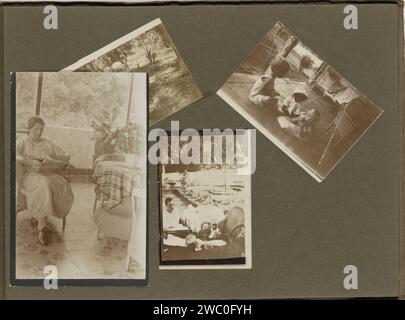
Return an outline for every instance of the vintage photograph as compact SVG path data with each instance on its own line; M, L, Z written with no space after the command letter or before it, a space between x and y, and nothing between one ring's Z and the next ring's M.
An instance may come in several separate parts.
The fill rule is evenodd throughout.
M247 162L241 161L229 165L224 161L220 164L213 160L211 164L206 163L198 164L161 164L159 168L160 184L160 222L161 234L160 269L223 269L230 268L247 269L251 268L251 175L241 175L238 169ZM225 141L223 141L222 147L225 160ZM214 146L209 151L214 159ZM181 142L181 148L189 142ZM201 142L202 149L205 142ZM215 144L213 138L211 144ZM244 152L245 158L248 152Z
M317 56L280 22L278 22L216 93L222 98L319 182L327 176L345 154L375 121L382 114L382 110L364 96L331 67Z
M69 66L65 70L77 71L108 72L146 72L149 76L149 124L153 125L196 101L200 99L202 95L168 33L160 19L156 19L128 34Z
M143 73L42 72L41 72L17 72L12 75L12 89L15 96L12 107L15 114L15 170L15 209L11 219L15 225L11 248L12 263L11 278L17 280L43 279L46 275L44 270L48 265L56 267L58 279L71 280L85 279L130 280L136 285L146 285L146 196L146 172L147 168L146 149L147 117L147 75Z

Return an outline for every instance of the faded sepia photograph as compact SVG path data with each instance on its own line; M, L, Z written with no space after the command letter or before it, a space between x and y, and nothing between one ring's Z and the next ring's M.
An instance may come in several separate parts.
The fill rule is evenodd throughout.
M246 59L226 81L217 93L224 100L250 122L275 144L319 182L325 178L348 151L382 113L381 109L363 95L344 78L308 48L279 21L249 55Z
M247 162L241 161L231 164L224 161L220 164L212 160L212 163L192 164L161 164L159 168L160 184L160 228L161 232L160 255L160 269L225 269L229 268L242 269L251 269L251 175L240 175L239 169ZM225 160L225 134L221 138L223 156ZM214 138L211 142L212 147L208 151L214 160ZM201 141L201 152L208 152L202 148L208 144ZM242 152L242 157L246 159L248 152ZM183 141L180 145L182 149L188 142ZM247 150L244 145L241 149Z
M148 93L149 97L149 124L153 125L196 101L200 99L202 95L166 29L160 19L156 19L128 34L69 66L65 70L90 72L143 72L148 73L149 79Z
M14 235L15 245L11 244L11 252L16 256L11 269L12 279L19 280L43 279L46 275L44 270L48 265L56 267L58 279L71 280L85 279L140 280L138 284L146 285L146 185L147 77L146 73L38 72L18 72L12 75L12 88L15 99L12 106L15 116L15 210L11 215L15 225Z

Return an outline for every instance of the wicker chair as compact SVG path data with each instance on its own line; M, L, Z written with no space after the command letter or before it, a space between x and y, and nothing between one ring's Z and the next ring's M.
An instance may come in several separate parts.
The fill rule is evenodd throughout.
M124 200L117 206L111 209L106 209L102 207L105 200L104 196L101 192L97 192L97 186L95 189L95 198L93 206L93 218L98 230L98 234L97 236L100 241L103 235L114 238L124 240L129 240L131 235L133 222L131 202L130 197ZM123 154L120 155L116 154L105 154L94 159L93 168L96 168L97 163L104 161L114 161L125 162L127 156Z

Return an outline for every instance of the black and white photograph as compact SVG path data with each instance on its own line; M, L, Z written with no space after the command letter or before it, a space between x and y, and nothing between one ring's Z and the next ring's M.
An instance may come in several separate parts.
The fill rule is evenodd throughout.
M11 270L13 280L36 280L45 278L45 267L56 267L58 279L69 280L100 279L146 281L146 182L147 174L146 144L147 122L147 75L143 73L42 72L17 72L12 75L12 88L15 99L13 105L15 117L15 193L15 208L11 220L15 225L12 237L11 254L15 256Z
M212 163L192 164L160 164L160 228L161 232L160 257L160 269L251 269L251 175L240 175L240 169L248 163L242 160L231 165L224 162L212 161ZM248 143L245 139L246 143L241 148L241 159L246 159ZM223 158L225 160L225 143L226 135L221 135ZM211 142L211 147L208 151L214 160L214 138ZM201 145L201 152L208 152L202 147L207 145L206 139ZM181 147L185 146L188 142L182 142ZM233 133L232 140L237 135Z
M217 93L220 97L249 121L270 140L319 182L323 181L341 159L382 113L382 110L356 89L343 77L302 43L298 38L282 24L278 22L227 80Z
M186 65L175 46L169 34L160 19L156 19L137 29L69 66L64 70L87 72L143 72L148 73L149 79L148 91L149 95L149 124L153 125L200 99L202 95L191 75Z

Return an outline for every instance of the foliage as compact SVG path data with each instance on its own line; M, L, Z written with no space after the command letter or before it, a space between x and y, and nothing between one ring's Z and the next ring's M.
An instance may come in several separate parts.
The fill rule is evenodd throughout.
M116 77L106 77L99 74L87 74L82 78L71 76L66 76L57 73L48 75L48 79L44 79L44 84L41 111L41 115L50 120L53 125L59 125L83 128L89 128L92 121L105 122L112 126L121 113L125 113L125 110L120 110L122 105L126 105L126 98L122 90L120 82Z
M311 57L307 56L309 55L305 55L301 58L300 65L300 69L310 69L312 66L314 62L312 61Z
M165 48L164 42L160 33L154 30L149 31L144 33L135 38L131 41L134 48L139 48L144 50L145 56L149 63L150 64L155 63L157 55L156 51Z
M22 129L26 127L28 119L35 114L36 94L38 77L38 73L24 72L17 74L16 85L16 129Z
M118 47L106 53L93 61L82 66L76 71L90 71L94 72L103 71L146 72L149 76L149 120L152 124L195 101L200 95L199 91L181 59L178 54L167 32L161 24L141 34Z
M96 150L96 156L98 156L105 153L109 153L113 152L119 154L134 154L132 153L141 154L142 152L142 147L145 142L145 137L142 132L142 128L131 122L126 126L117 129L113 129L106 123L97 124L96 122L93 122L92 125L94 131L96 142L96 146L102 145L105 150Z
M88 71L127 71L139 69L140 65L138 60L136 68L130 68L128 61L130 57L137 56L142 52L149 64L156 62L158 57L158 51L167 48L171 47L170 39L157 27L141 34L129 41L103 55L80 68L79 70ZM114 64L117 66L114 69Z

